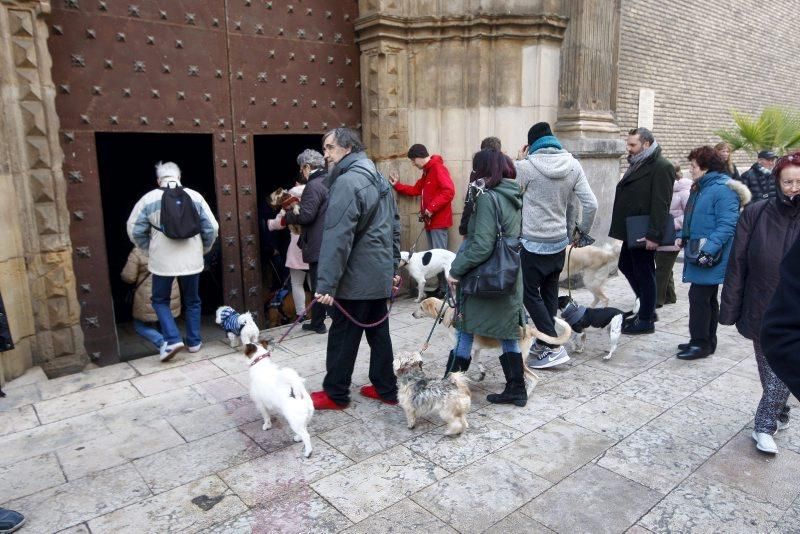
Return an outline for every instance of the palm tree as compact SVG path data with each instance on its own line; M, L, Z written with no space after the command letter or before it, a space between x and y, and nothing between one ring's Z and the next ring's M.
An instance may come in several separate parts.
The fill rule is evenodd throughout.
M736 126L732 128L719 130L714 133L731 145L732 151L743 149L749 152L754 153L763 150L775 150L778 154L782 155L800 147L800 114L797 110L775 106L764 108L759 117L755 118L737 111L732 111L731 114Z

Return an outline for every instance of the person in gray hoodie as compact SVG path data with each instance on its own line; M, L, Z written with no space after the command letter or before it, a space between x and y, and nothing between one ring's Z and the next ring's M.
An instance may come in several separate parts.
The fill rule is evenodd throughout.
M524 304L538 330L550 336L557 336L553 319L558 312L558 280L565 263L566 248L577 236L588 234L593 224L598 204L581 165L570 153L564 150L547 122L539 122L531 127L528 133L528 144L521 149L516 162L517 179L523 191L521 263L524 287ZM530 347L528 365L533 368L547 368L570 361L566 349L538 341ZM576 198L582 207L580 220L576 221L576 229L568 228L568 209Z

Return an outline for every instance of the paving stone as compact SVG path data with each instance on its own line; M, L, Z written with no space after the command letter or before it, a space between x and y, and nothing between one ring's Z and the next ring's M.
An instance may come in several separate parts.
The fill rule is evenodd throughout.
M414 493L420 489L433 483L447 475L445 470L419 456L402 446L397 446L382 453L311 484L311 487L352 521L358 522Z
M63 447L66 447L110 433L102 418L96 414L87 414L79 416L0 437L0 465L7 465L23 459L53 452Z
M117 467L48 489L8 503L4 506L11 509L24 511L27 521L24 530L32 533L51 532L73 526L143 499L151 495L147 486L131 464Z
M94 411L100 410L106 407L124 404L128 401L142 397L138 392L127 380L91 389L62 396L49 400L39 402L34 405L40 420L43 424L61 420Z
M23 387L37 384L43 382L47 382L48 378L40 366L35 366L28 369L20 376L10 381L3 385L3 389L6 393L18 390Z
M408 448L452 472L476 461L510 443L521 436L522 432L502 424L480 413L475 413L468 416L469 428L459 436L444 436L444 427L437 428L406 443Z
M237 496L232 493L218 477L212 476L179 487L89 521L92 532L134 532L159 534L167 532L194 532L203 531L215 523L240 514L247 510L246 506Z
M664 409L631 397L617 393L612 391L601 395L574 409L563 415L564 419L599 433L607 435L617 440L622 439L662 413Z
M188 413L194 410L208 406L209 402L189 386L157 395L143 398L124 404L103 409L99 413L108 428L116 432L122 431L130 425L141 425L155 420Z
M496 453L495 456L505 459L555 484L615 444L616 440L610 437L593 432L575 424L560 419L556 419L536 430L522 437Z
M750 414L754 414L762 395L762 388L758 377L748 378L729 373L725 373L696 392L693 397Z
M380 410L380 417L366 417L357 419L347 424L323 433L319 437L355 461L360 461L398 445L435 428L435 424L423 419L419 420L414 429L408 429L404 413L398 406L390 410ZM437 419L436 424L441 424Z
M80 524L63 530L58 531L58 534L92 534L85 522Z
M619 375L585 365L581 365L563 372L559 378L551 383L547 383L543 387L552 387L562 397L583 403L603 393L612 389L625 379Z
M713 450L673 436L651 425L638 430L610 449L597 461L599 465L646 486L662 493L667 493L691 473L713 454Z
M617 386L614 391L663 408L669 408L703 387L706 381L674 374L659 366L645 371L637 376Z
M411 500L406 498L398 503L377 513L342 532L348 534L374 534L378 533L395 534L417 532L423 532L427 534L456 534L455 530L445 524L432 514Z
M145 375L166 370L183 366L191 363L210 359L237 351L229 347L226 343L219 341L213 341L208 343L204 343L202 349L196 353L190 353L185 350L177 354L174 358L167 362L160 362L158 355L132 360L128 363L136 369L141 375Z
M23 406L32 404L42 399L36 384L26 384L10 390L7 385L2 387L7 396L0 398L0 412L5 412L13 410Z
M548 421L540 417L535 402L530 398L525 407L519 407L507 404L492 404L488 403L484 406L476 410L481 416L486 416L499 423L517 430L523 433L528 433L540 427ZM502 391L502 388L497 388L497 391ZM468 421L473 416L469 415ZM485 391L482 395L486 395Z
M521 511L557 532L615 533L624 531L661 500L664 495L600 467L590 464L580 469L524 506Z
M568 397L569 390L563 387L558 380L553 380L535 388L526 405L525 409L531 409L534 414L535 422L542 421L549 421L573 409L586 401L579 398Z
M533 519L519 511L517 511L507 516L503 519L486 530L482 534L553 534L553 531L542 525Z
M197 362L135 378L130 381L144 396L149 396L174 390L174 389L225 376L224 372L212 363L206 360Z
M0 412L0 436L6 435L36 427L40 424L32 405L24 405L17 408Z
M770 532L783 511L767 502L759 501L744 493L724 485L693 475L673 491L640 520L640 525L655 533L692 532L705 533L728 532Z
M611 360L605 360L601 357L607 355L607 350L599 357L595 357L587 361L585 365L591 367L614 373L626 377L632 377L664 361L665 355L659 354L653 350L651 345L650 350L642 350L637 347L633 347L629 344L618 348L614 353ZM606 334L604 346L609 345Z
M772 532L776 534L796 534L798 530L798 525L800 525L800 498L794 504L781 518L776 527Z
M219 477L249 506L262 505L268 501L288 492L298 491L310 483L335 473L353 464L351 460L322 441L315 441L312 455L308 458L303 458L303 447L301 443L241 464L218 473Z
M23 497L67 482L54 454L47 454L31 458L9 465L0 467L0 503Z
M263 421L260 417L253 422L240 426L241 431L256 442L265 452L273 452L294 444L293 433L282 416L273 414L272 419L272 427L267 431L262 430ZM307 430L313 438L331 429L353 422L354 418L342 411L315 411ZM312 443L317 440L312 439Z
M248 394L249 388L230 376L226 376L219 378L210 380L194 385L194 389L199 390L209 396L215 402L221 402L243 396Z
M653 422L653 426L657 427L673 435L707 447L719 448L733 436L739 432L751 419L750 415L698 399L690 397L666 411Z
M759 379L758 368L754 354L749 355L751 356L742 360L727 372L752 379Z
M480 462L475 463L413 495L413 500L437 516L446 523L461 532L481 532L511 513L550 486L549 482L505 459L493 455Z
M68 479L71 480L165 450L185 443L181 436L165 421L157 420L141 426L132 425L119 432L112 433L60 449L57 453L59 460Z
M228 374L231 375L250 370L249 369L249 359L239 352L236 352L218 357L209 360L214 364Z
M127 363L119 363L61 377L38 383L38 387L42 399L45 400L114 383L130 379L138 376L137 371Z
M235 428L215 435L136 460L134 464L154 493L159 493L176 487L192 480L203 477L263 455L264 451L249 438Z
M766 501L786 510L800 495L800 454L785 449L774 455L767 455L757 450L749 428L739 433L704 464L696 473L701 476L740 490L752 496L759 501Z
M303 490L288 494L269 502L263 506L252 509L249 513L234 519L223 525L219 525L210 532L229 534L232 532L282 534L305 534L309 533L320 534L335 533L350 526L353 523L310 488L304 486Z
M186 441L192 441L254 421L260 420L261 416L254 404L247 395L225 401L218 404L209 405L187 413L168 417L168 421Z
M715 379L736 365L735 361L716 355L696 360L684 361L673 357L666 360L653 368L666 371L665 376L669 375L709 382Z

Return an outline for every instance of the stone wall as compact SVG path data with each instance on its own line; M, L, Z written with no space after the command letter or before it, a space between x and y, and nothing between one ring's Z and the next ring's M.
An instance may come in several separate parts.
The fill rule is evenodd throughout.
M0 5L0 166L0 269L0 286L16 347L13 351L0 353L0 382L14 378L32 365L40 365L50 376L78 371L87 363L79 321L79 307L76 296L64 179L61 167L63 156L58 140L58 118L55 111L55 93L50 72L51 63L46 44L47 28L41 17L51 9L48 1L1 0Z
M777 0L766 3L756 0L706 1L680 0L622 0L622 18L620 40L618 89L616 109L620 128L624 131L636 127L640 87L655 90L654 132L667 157L684 164L689 151L696 146L720 141L712 132L733 125L730 109L757 114L767 105L789 105L800 109L800 71L797 58L800 39L797 29L798 5L797 0ZM739 153L734 156L740 170L752 163L752 154Z

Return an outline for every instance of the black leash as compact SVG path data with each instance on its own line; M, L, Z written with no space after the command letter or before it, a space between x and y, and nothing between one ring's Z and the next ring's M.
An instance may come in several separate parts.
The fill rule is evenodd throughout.
M414 242L409 252L409 258L415 253L418 242L421 236L425 231L425 227L423 224L423 226L417 237Z
M447 306L449 297L450 289L448 285L442 304L438 312L434 322L431 328L427 338L423 344L419 354L421 354L429 348L429 342L436 327L439 324L443 321L443 317L445 306Z

